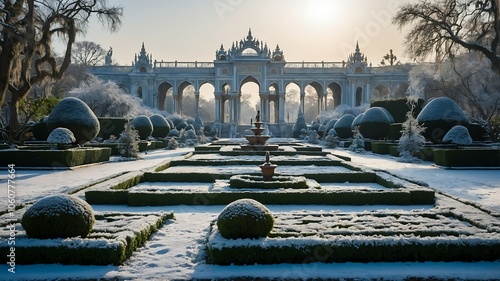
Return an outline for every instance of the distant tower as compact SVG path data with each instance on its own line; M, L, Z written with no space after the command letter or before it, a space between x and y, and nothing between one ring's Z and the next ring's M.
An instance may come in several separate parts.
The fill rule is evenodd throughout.
M147 54L145 48L144 43L143 41L142 46L139 55L136 54L134 60L133 64L135 67L136 72L149 72L152 68L153 63L152 60L152 56L151 54Z
M351 73L358 73L356 74L365 73L367 70L367 66L368 66L367 62L367 58L364 54L360 52L360 50L358 42L357 41L355 52L351 54L348 58L347 64L348 72Z

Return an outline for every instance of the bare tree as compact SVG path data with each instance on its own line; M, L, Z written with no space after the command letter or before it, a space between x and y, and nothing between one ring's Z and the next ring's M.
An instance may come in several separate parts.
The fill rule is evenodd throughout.
M500 57L498 51L500 40L500 20L498 0L421 0L417 3L403 5L393 19L393 23L400 27L411 25L411 29L406 36L406 52L415 59L421 59L433 54L439 62L448 57L452 57L465 50L480 52L491 61L491 68L500 75Z
M48 79L59 80L63 74L70 64L72 50L77 34L85 31L87 22L91 16L96 15L100 21L108 26L111 31L115 31L121 23L122 8L107 5L107 0L2 0L0 10L0 22L2 26L0 33L0 105L4 103L10 93L9 142L23 142L23 129L20 125L18 113L20 103L28 95L33 85ZM62 61L58 63L51 45L54 36L59 36L65 44Z
M90 66L94 66L102 62L107 52L98 44L94 42L88 41L81 41L75 43L73 47L72 53L72 57L73 63L80 65Z

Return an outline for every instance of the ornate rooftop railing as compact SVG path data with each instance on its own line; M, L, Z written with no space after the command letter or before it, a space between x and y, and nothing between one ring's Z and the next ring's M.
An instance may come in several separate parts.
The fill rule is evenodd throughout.
M154 63L154 67L157 68L214 68L214 63L212 62L196 62L198 61L192 62L180 62L176 61L172 62L156 61Z
M304 62L288 62L285 64L285 68L343 68L347 65L346 64L345 62L323 62L325 61L317 62L306 62L302 61Z

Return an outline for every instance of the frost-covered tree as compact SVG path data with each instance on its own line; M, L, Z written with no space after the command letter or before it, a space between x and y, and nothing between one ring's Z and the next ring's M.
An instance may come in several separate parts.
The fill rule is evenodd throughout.
M9 122L9 142L19 142L23 129L20 123L18 111L19 105L28 95L33 86L45 80L59 80L69 66L71 61L72 47L78 34L85 32L89 19L93 16L97 16L99 20L107 25L111 31L117 30L121 22L122 8L108 5L106 0L9 0L0 2L0 107L4 104L9 94L10 117ZM57 38L62 42L62 50L63 56L61 60L56 59L56 54L51 43Z
M427 98L445 96L454 100L465 111L471 116L481 120L489 121L495 116L500 114L500 80L498 75L490 69L488 60L476 53L467 53L444 61L438 65L422 65L414 68L410 73L411 89L421 89Z
M119 140L119 151L122 157L129 158L135 158L135 159L139 158L139 147L138 143L140 140L139 135L137 131L133 129L131 122L126 122L124 130L121 134Z
M73 47L72 54L72 62L78 64L88 66L95 66L103 61L107 51L103 49L100 44L94 42L88 41L81 41L75 43Z
M456 55L465 51L472 51L481 53L490 63L490 67L495 73L500 74L500 56L498 50L500 46L500 9L498 0L421 0L415 3L403 4L393 19L393 23L401 28L410 26L405 42L407 54L416 59L420 59L432 55L439 61Z
M142 101L137 97L125 93L115 82L111 81L106 82L94 76L90 76L87 80L82 82L79 87L71 90L68 95L69 96L77 97L86 103L98 117L126 117L130 118L139 115L150 115L151 113L150 109L142 104Z
M414 116L414 110L416 106L416 101L409 98L408 102L410 107L410 111L408 111L406 117L407 117L406 121L402 125L402 135L399 141L398 145L398 149L400 157L400 162L417 162L415 157L422 148L426 141L423 133L426 128L419 124L417 120Z
M356 127L353 131L353 137L352 144L350 145L348 149L351 151L353 151L359 153L364 153L365 151L365 140L362 134L360 133L359 128L360 127Z

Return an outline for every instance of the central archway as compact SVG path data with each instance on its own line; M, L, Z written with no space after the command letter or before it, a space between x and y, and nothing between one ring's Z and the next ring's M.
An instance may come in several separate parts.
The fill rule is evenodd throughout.
M255 118L258 108L260 109L261 102L260 95L260 85L258 81L252 76L248 76L242 80L239 91L240 95L239 96L239 125L246 125L250 124L251 119Z

